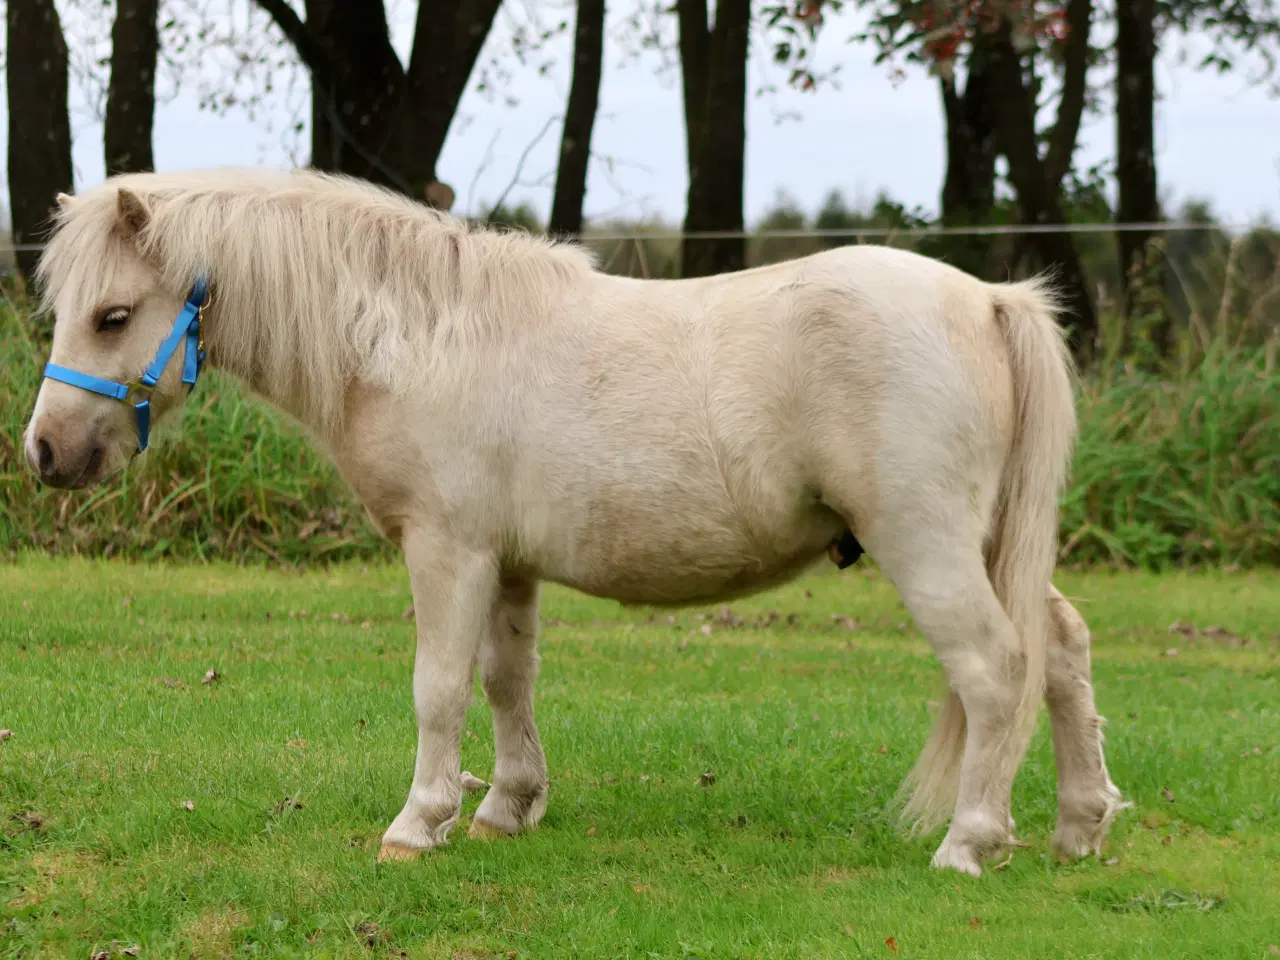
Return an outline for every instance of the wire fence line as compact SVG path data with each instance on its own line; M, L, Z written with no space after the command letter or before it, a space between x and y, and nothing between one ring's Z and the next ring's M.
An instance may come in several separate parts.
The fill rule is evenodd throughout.
M685 231L681 230L628 232L585 232L579 239L583 242L606 242L744 239L801 239L888 238L988 236L1018 236L1040 234L1215 232L1229 234L1247 233L1256 229L1269 229L1267 224L1237 224L1202 222L1152 222L1130 223L1097 222L1089 223L971 226L965 227L927 226L921 227L889 227L875 226L828 229L775 229L715 231ZM2 243L0 249L15 252L42 252L46 245L30 243L17 244Z

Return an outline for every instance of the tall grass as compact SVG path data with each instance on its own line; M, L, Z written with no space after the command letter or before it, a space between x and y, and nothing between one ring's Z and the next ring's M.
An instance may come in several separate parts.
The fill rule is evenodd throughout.
M91 491L63 492L38 487L22 457L21 436L38 385L44 356L32 324L20 311L0 309L0 554L33 548L60 554L113 554L141 558L228 559L298 565L391 555L392 548L378 537L331 465L314 451L301 431L215 373L203 379L175 436L154 447L121 477ZM1280 373L1275 364L1276 340L1260 346L1229 346L1224 339L1210 342L1193 355L1185 350L1177 369L1156 375L1114 358L1083 382L1079 396L1080 434L1072 482L1062 509L1062 560L1067 563L1142 566L1280 565Z

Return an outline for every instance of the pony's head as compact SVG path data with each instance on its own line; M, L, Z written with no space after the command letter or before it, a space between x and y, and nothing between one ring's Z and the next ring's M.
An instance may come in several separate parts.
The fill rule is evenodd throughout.
M189 389L183 384L186 332L179 336L174 325L187 306L190 291L167 285L145 239L153 213L142 195L112 181L75 198L60 195L53 235L41 258L39 269L44 306L55 318L51 355L25 435L26 458L42 483L56 487L85 487L118 472L145 446L148 427L182 405ZM169 341L175 346L166 358L163 353Z

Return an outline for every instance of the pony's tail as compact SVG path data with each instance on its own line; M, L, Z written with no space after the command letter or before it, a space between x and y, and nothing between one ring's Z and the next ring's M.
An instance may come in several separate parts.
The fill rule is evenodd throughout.
M1076 432L1076 418L1072 388L1073 364L1056 317L1062 304L1046 278L992 286L993 311L1008 351L1013 383L1014 433L986 543L986 567L995 593L1018 633L1020 658L1010 671L1022 681L1012 720L999 745L997 764L1011 777L1021 761L1034 729L1043 694L1047 636L1049 625L1048 597L1057 554L1058 503L1067 478ZM950 691L936 718L933 732L904 787L912 792L902 809L902 819L913 832L931 830L945 822L954 808L966 738L965 713L959 696Z

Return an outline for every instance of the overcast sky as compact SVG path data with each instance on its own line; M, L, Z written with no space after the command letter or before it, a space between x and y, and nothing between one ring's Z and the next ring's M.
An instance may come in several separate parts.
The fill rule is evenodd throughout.
M881 189L905 204L935 210L943 172L942 120L936 80L911 65L898 83L891 82L889 66L874 64L872 50L845 42L855 23L843 16L832 21L819 48L818 66L840 64L839 85L805 95L786 88L784 71L770 66L762 43L754 46L750 82L753 89L772 82L781 88L776 95L751 99L748 118L746 205L749 222L768 210L780 189L812 212L831 188L840 188L852 200L868 200ZM1247 222L1280 209L1280 102L1238 76L1217 76L1176 63L1176 51L1165 50L1158 66L1157 150L1162 193L1173 205L1191 197L1205 199L1228 222ZM685 185L680 87L674 70L658 76L656 54L628 64L615 43L608 46L586 203L587 217L657 215L677 223L682 215ZM445 147L438 174L458 192L457 213L493 202L513 178L519 156L563 106L569 83L570 39L565 35L548 51L557 66L543 75L535 63L515 70L506 89L519 96L514 108L469 89ZM290 94L280 91L252 118L239 109L220 116L198 109L198 84L188 78L158 111L155 132L156 163L160 170L225 164L288 165L291 160L282 131L306 96L301 76ZM84 81L73 81L74 154L78 188L103 181L101 124L94 119ZM527 157L521 179L541 185L513 189L510 200L528 200L546 216L560 128L553 123ZM1113 121L1108 112L1086 119L1077 156L1081 167L1110 161L1114 147ZM399 0L390 4L397 48L406 52L411 42L413 3ZM483 56L508 44L512 25L526 14L502 15ZM541 7L550 23L561 18L564 0L524 0L524 8ZM631 0L611 4L610 30L620 30ZM294 140L306 159L306 136ZM223 81L205 71L205 86Z

